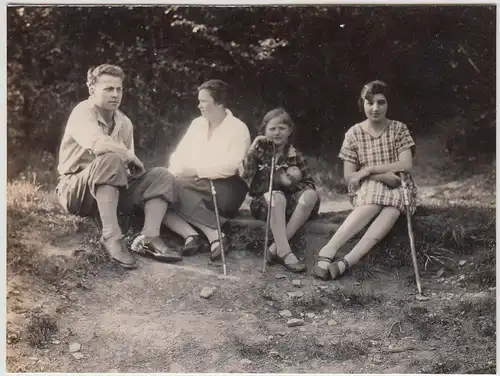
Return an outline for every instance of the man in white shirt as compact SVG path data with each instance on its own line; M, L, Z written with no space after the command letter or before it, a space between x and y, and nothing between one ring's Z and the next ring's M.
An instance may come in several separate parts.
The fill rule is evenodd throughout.
M104 64L88 71L87 84L89 91L89 98L79 103L72 111L67 123L60 146L58 171L60 175L56 191L60 204L70 213L83 216L91 216L98 213L102 224L102 235L100 241L113 260L125 268L136 268L136 261L123 239L117 216L118 207L123 213L131 213L138 207L144 211L145 221L139 240L146 255L161 261L174 262L183 259L178 251L167 247L159 236L161 223L168 206L177 200L175 180L171 173L163 167L156 167L146 171L142 163L135 154L132 123L126 115L118 109L122 99L124 74L122 68L112 65Z
M221 251L218 236L216 220L210 187L210 179L214 183L217 193L217 201L219 212L222 216L221 223L225 221L224 217L231 217L237 214L238 210L245 198L248 188L239 173L242 169L243 161L251 141L248 127L227 108L229 86L221 80L209 80L198 88L198 107L202 115L193 121L169 160L169 171L176 176L178 192L178 204L174 206L174 211L168 211L163 223L168 227L185 238L184 254L188 255L200 251L203 246L203 242L192 224L203 232L210 244L212 260L218 259ZM229 250L230 240L223 234L224 249Z

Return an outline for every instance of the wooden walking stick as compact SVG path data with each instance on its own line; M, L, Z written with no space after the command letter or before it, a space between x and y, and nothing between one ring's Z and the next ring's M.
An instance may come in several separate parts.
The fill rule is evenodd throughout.
M213 199L213 202L215 210L217 226L218 235L219 239L219 244L221 248L221 255L223 266L223 275L227 275L226 263L225 258L225 254L224 245L222 239L222 233L221 229L220 220L217 203L216 192L215 185L214 185L212 180L210 180L211 191Z
M265 273L266 270L267 260L268 244L271 213L271 208L273 195L272 188L273 186L274 172L276 165L276 150L275 145L276 144L272 143L273 153L271 161L271 166L269 184L269 198L267 214L265 231L264 252L264 256L262 272Z
M400 173L402 189L407 221L407 225L409 238L410 242L411 253L414 269L418 293L416 296L416 300L429 300L429 298L422 295L422 291L417 260L415 244L411 218L410 207L410 203L409 190L408 185L406 179L407 175L403 170Z

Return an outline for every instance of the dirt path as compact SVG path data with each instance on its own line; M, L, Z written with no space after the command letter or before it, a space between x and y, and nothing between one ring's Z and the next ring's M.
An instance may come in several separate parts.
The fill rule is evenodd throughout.
M8 348L8 356L16 357L16 368L9 371L80 372L184 372L389 373L426 372L430 373L471 371L476 363L480 370L495 368L494 340L487 328L478 329L474 322L466 320L469 311L487 304L495 297L495 291L461 283L460 271L446 279L436 275L428 276L422 280L431 299L428 303L414 300L415 291L412 268L381 272L375 271L361 279L350 273L338 281L321 282L308 275L295 275L278 266L269 267L266 274L260 273L261 257L254 250L242 248L228 255L228 277L222 277L220 264L209 263L207 253L185 258L181 264L171 265L140 258L141 266L137 270L125 272L113 267L108 267L65 291L63 296L56 290L48 293L35 286L30 292L32 301L39 301L47 310L58 313L58 330L46 348L33 350L20 345ZM427 200L451 183L445 179L432 181L429 171L437 168L426 164L419 170L422 192ZM329 234L306 234L304 240L308 250L304 254L310 266L316 252L329 238ZM322 206L322 211L343 211L349 207L343 196ZM467 344L469 362L460 362L465 347L459 341L479 329L486 332ZM9 283L9 297L24 282L20 280ZM201 289L215 287L213 295L208 298L200 297ZM303 319L300 326L287 326L288 319ZM64 252L68 245L62 242L54 252ZM76 343L81 347L74 352L70 351L70 345ZM473 257L465 257L464 261L471 265ZM23 298L14 303L22 309Z

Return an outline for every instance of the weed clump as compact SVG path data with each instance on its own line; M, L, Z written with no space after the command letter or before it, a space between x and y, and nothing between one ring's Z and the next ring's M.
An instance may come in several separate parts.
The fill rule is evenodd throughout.
M56 319L49 315L36 311L32 313L25 330L26 336L27 341L32 347L37 348L43 347L45 343L47 343L52 335L57 332L58 328Z

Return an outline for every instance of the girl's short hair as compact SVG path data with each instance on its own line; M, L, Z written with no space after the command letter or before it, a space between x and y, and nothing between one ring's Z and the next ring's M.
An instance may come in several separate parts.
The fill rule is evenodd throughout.
M107 74L116 77L121 78L123 82L125 75L122 68L118 66L107 64L103 64L96 67L90 68L87 73L87 83L86 83L88 87L93 86L101 75Z
M265 114L263 118L262 123L260 129L260 133L265 135L265 131L268 123L273 119L279 117L282 123L288 125L291 129L292 133L292 135L295 127L295 125L290 115L287 111L282 108L277 108L272 110Z
M221 80L217 79L211 79L201 84L198 88L198 92L204 89L208 91L214 100L215 103L220 104L227 108L228 107L230 86L225 82Z
M389 102L389 86L383 81L379 80L375 80L366 84L361 91L360 96L358 99L358 105L361 112L364 112L364 99L371 100L375 94L383 94Z

